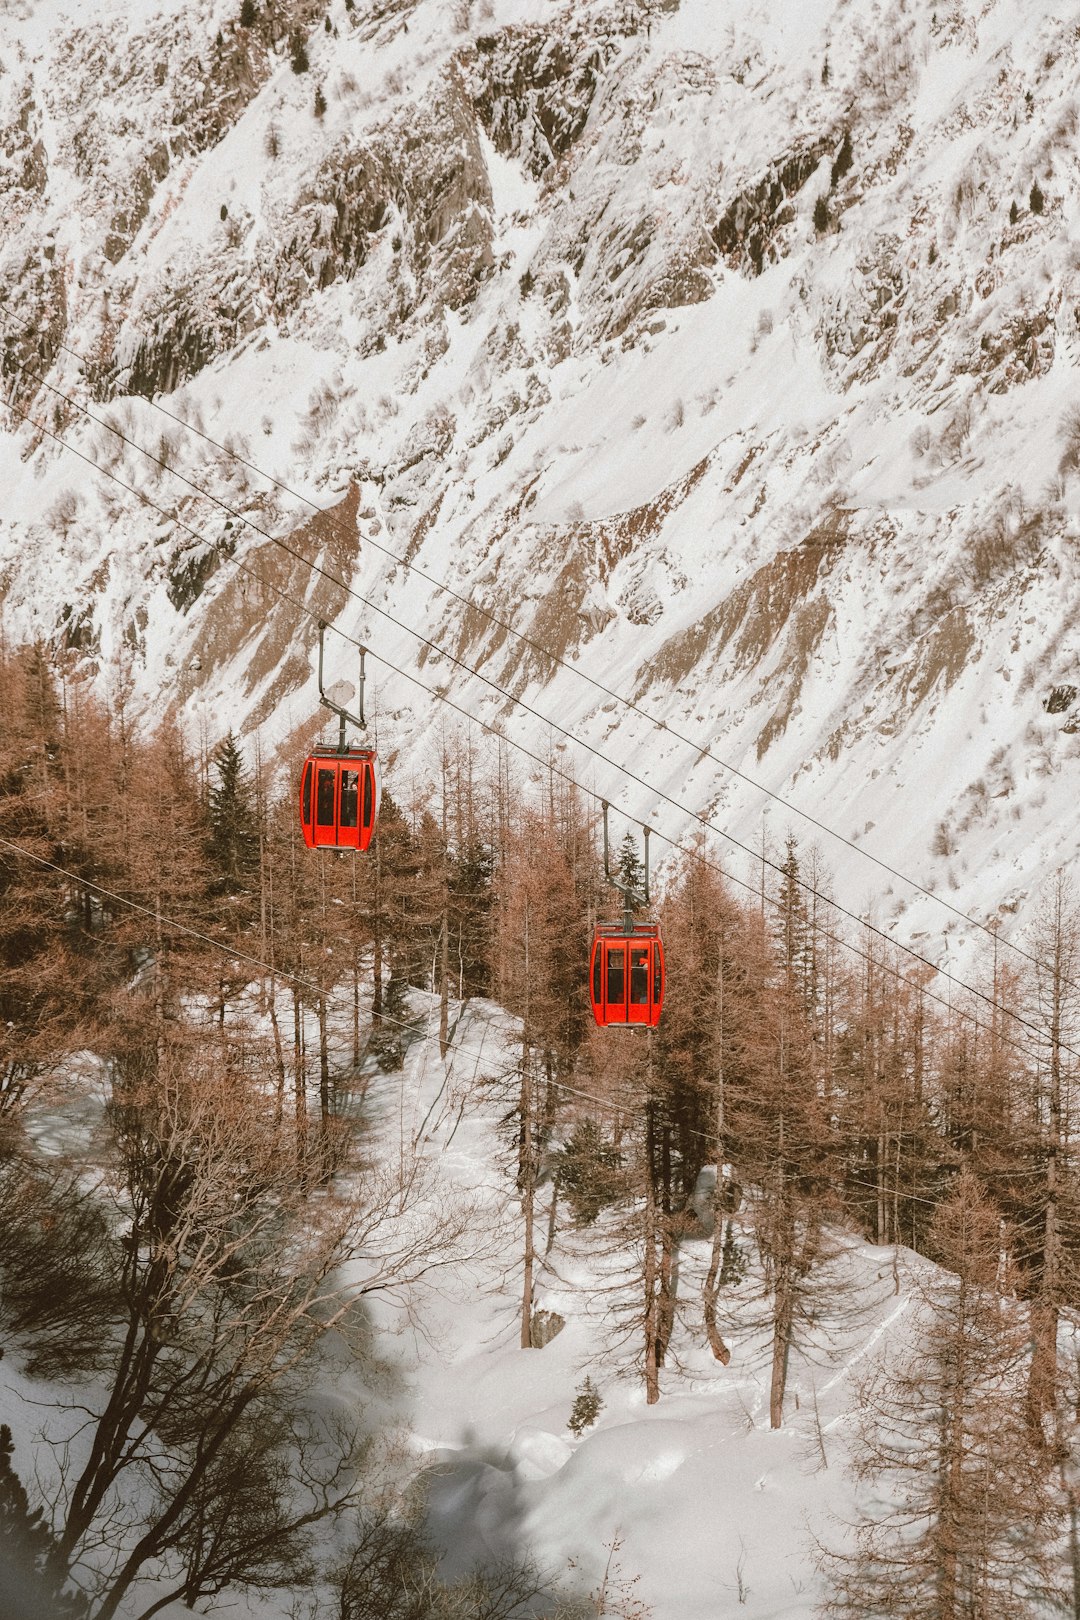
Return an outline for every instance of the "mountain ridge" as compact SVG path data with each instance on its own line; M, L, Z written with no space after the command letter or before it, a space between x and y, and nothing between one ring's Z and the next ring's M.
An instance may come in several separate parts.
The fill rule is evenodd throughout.
M106 672L125 659L146 712L171 702L210 732L261 727L271 749L311 730L315 627L282 606L265 611L227 559L264 569L268 544L142 460L34 381L99 404L131 438L327 568L343 562L368 609L322 582L307 603L401 667L429 669L434 641L595 745L612 730L602 699L484 616L484 610L639 703L855 840L985 917L1013 909L1080 846L1070 808L1074 713L1046 707L1075 672L1075 367L1080 356L1075 29L1048 8L819 5L814 8L648 4L263 5L249 30L221 3L117 5L74 46L71 10L59 3L0 22L7 220L0 243L0 331L10 398L207 537L203 547L9 415L2 442L4 616L13 633L65 638ZM797 824L627 713L606 750L629 764L649 748L650 779L750 841ZM380 722L405 768L422 771L436 715L384 668ZM140 390L345 522L346 550L335 559L293 497L158 416ZM535 748L543 730L460 670L438 671L458 704ZM872 875L842 847L826 850L843 897L864 903ZM440 596L365 538L442 579L478 608ZM686 830L634 788L623 808ZM904 929L936 929L936 911L915 900ZM578 760L611 798L619 774ZM81 119L96 78L112 93ZM298 36L311 67L291 71Z

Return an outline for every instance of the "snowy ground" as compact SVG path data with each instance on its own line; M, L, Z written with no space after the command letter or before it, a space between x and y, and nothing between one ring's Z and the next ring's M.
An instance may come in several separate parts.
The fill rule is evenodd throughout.
M520 1216L512 1196L504 1128L505 1093L479 1083L508 1066L512 1022L490 1003L470 1003L454 1032L455 1048L442 1063L426 997L415 996L424 1036L411 1045L403 1071L374 1078L367 1099L388 1159L413 1144L438 1168L444 1189L477 1199L475 1254L469 1264L416 1298L412 1308L376 1307L380 1352L400 1376L397 1394L371 1393L375 1408L402 1428L417 1464L430 1472L430 1531L447 1552L448 1575L494 1557L529 1550L545 1569L594 1589L613 1546L609 1592L648 1603L654 1620L713 1620L736 1612L750 1620L809 1620L821 1588L813 1557L815 1538L835 1541L852 1499L844 1469L854 1370L910 1322L909 1269L926 1263L903 1253L894 1279L892 1252L837 1234L837 1257L823 1287L808 1353L793 1356L783 1429L768 1427L768 1349L757 1268L723 1299L720 1326L733 1354L727 1369L712 1360L702 1329L698 1291L709 1251L707 1238L685 1242L681 1264L681 1313L659 1405L647 1408L637 1365L638 1342L621 1331L622 1312L634 1303L633 1246L605 1254L604 1229L560 1233L538 1281L536 1305L564 1315L566 1328L541 1350L519 1349ZM0 1421L11 1422L24 1466L50 1392L21 1378L15 1354L0 1361ZM101 1087L87 1063L84 1100L69 1114L53 1107L34 1121L43 1147L89 1155ZM575 1395L588 1373L605 1403L596 1425L577 1440L566 1427ZM352 1406L369 1398L356 1368L342 1367L325 1397ZM282 1598L251 1602L251 1615L273 1620L289 1606ZM544 1230L544 1188L536 1225Z
M649 1409L635 1362L637 1341L618 1347L620 1311L634 1302L628 1252L600 1261L603 1233L560 1234L537 1287L537 1306L565 1315L567 1327L541 1351L519 1349L519 1233L507 1195L508 1178L492 1176L492 1159L499 1151L496 1110L481 1102L431 1138L445 1171L464 1186L488 1188L493 1220L506 1235L506 1248L488 1267L482 1284L427 1303L422 1331L402 1338L410 1365L407 1417L417 1448L438 1459L441 1471L431 1495L432 1527L457 1568L493 1552L527 1546L552 1570L571 1561L595 1584L612 1543L625 1581L641 1576L635 1591L657 1620L714 1620L725 1614L809 1620L821 1588L813 1567L813 1537L830 1535L830 1517L848 1507L851 1492L844 1478L845 1420L852 1407L851 1369L904 1319L909 1302L902 1264L899 1297L895 1291L892 1251L838 1237L840 1252L815 1330L812 1355L793 1357L784 1428L768 1427L768 1352L756 1269L725 1299L721 1325L733 1355L727 1369L712 1360L701 1323L699 1291L710 1247L706 1238L684 1244L680 1290L684 1308L659 1404ZM436 1047L429 1041L413 1048L404 1075L388 1077L380 1091L389 1118L401 1104L419 1122L444 1078ZM566 1426L575 1394L587 1372L605 1404L596 1426L577 1441ZM476 1049L494 1014L483 1004L464 1019L458 1036Z

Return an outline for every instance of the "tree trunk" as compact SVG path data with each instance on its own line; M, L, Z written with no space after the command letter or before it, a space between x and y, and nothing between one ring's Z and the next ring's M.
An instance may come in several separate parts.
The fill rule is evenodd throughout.
M545 1090L543 1119L542 1123L546 1139L555 1128L557 1112L556 1060L552 1049L548 1045L544 1051Z
M777 1430L782 1426L784 1400L791 1342L794 1310L794 1293L791 1262L786 1257L778 1262L776 1269L771 1380L770 1385L770 1427Z
M794 1280L795 1217L781 1162L776 1192L772 1227L773 1287L774 1297L771 1377L770 1382L770 1426L775 1429L782 1427L783 1409L794 1316ZM781 1115L781 1140L784 1120Z
M382 987L383 952L383 938L381 908L381 861L379 849L379 841L376 837L374 844L373 880L371 921L373 941L373 989L372 1008L373 1018L378 1019L381 1014L383 1002Z
M1058 1158L1066 1152L1067 1139L1063 1126L1063 1083L1062 1063L1063 1025L1066 1015L1066 951L1075 940L1075 927L1066 915L1065 892L1060 877L1054 892L1054 908L1050 946L1051 980L1049 987L1049 1110L1042 1270L1036 1294L1031 1303L1032 1350L1028 1389L1028 1420L1034 1434L1044 1447L1061 1450L1057 1405L1059 1375L1057 1342L1061 1299L1061 1263L1058 1212Z
M286 1072L282 1040L276 1006L276 985L272 974L269 985L268 1000L268 1009L274 1045L276 1082L274 1121L275 1125L280 1125L283 1119Z
M705 1329L713 1356L724 1365L729 1364L731 1353L719 1332L716 1322L723 1248L723 1220L722 1199L726 1139L724 1050L725 1022L724 935L722 925L719 941L716 989L716 1025L717 1059L715 1183L713 1198L714 1226L708 1272L702 1288Z
M658 1305L657 1346L658 1365L663 1367L674 1324L678 1273L678 1231L680 1223L673 1211L670 1126L665 1122L661 1138L660 1229L660 1281Z
M352 1068L354 1072L360 1067L360 979L358 962L354 959L352 977Z
M325 1161L324 1169L329 1170L331 1115L331 1099L326 1000L325 992L320 988L317 1004L319 1034L320 1094L320 1131L322 1151Z
M153 1365L153 1355L148 1358L146 1341L139 1333L137 1322L131 1321L107 1408L98 1423L90 1456L72 1492L63 1531L57 1541L53 1557L55 1567L66 1571L78 1542L86 1532L111 1485L133 1421L149 1386Z
M297 1160L302 1170L306 1159L307 1129L308 1125L304 1041L301 999L299 989L295 984L292 989L294 1033L294 1112Z
M937 1519L938 1559L938 1608L936 1620L958 1620L958 1588L960 1521L963 1495L964 1413L971 1400L963 1334L967 1319L965 1302L967 1287L965 1279L961 1277L956 1315L961 1335L954 1352L946 1379L946 1397L943 1403L940 1458L941 1498Z
M655 1149L654 1107L651 1102L647 1105L643 1283L644 1287L644 1362L647 1405L657 1404L659 1398L659 1298L657 1252L657 1214L654 1167Z
M448 947L449 929L445 897L441 921L439 949L439 1043L440 1057L445 1058L448 1047L448 1006L449 990Z
M703 1307L705 1327L711 1351L716 1359L727 1366L731 1358L731 1352L722 1337L717 1326L717 1303L720 1290L719 1277L722 1264L724 1224L718 1196L714 1200L714 1227L708 1272L703 1287ZM722 1174L722 1169L718 1163L718 1185Z
M552 1180L552 1192L545 1248L545 1261L551 1252L557 1229L557 1205L560 1183L559 1169L555 1169Z
M519 1180L524 1220L524 1236L520 1348L532 1348L531 1325L534 1285L534 1272L535 1156L533 1150L533 1127L529 1070L529 1052L527 1043L523 1043L520 1103L521 1119L521 1146Z
M1057 1305L1045 1295L1031 1300L1030 1313L1032 1347L1028 1383L1028 1420L1033 1433L1044 1446L1051 1447L1055 1441L1058 1370L1057 1347L1059 1312Z

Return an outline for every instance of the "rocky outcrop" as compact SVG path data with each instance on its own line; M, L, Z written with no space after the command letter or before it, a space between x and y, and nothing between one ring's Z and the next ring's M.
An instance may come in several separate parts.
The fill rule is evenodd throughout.
M47 185L48 165L45 147L40 131L40 114L30 82L0 79L0 197L8 230L20 223L43 196Z
M793 200L817 169L822 158L834 142L831 138L822 137L799 147L771 163L765 173L751 185L741 190L728 204L712 228L711 235L718 252L731 267L752 275L760 275L766 264L776 261L783 254L785 229L793 224L797 216Z

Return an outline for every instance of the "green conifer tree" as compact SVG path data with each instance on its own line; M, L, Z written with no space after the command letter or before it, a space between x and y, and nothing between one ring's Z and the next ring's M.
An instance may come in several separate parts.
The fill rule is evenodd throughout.
M254 789L236 738L230 731L217 750L213 762L218 781L210 789L211 854L220 872L225 892L243 892L258 864L259 840Z
M295 30L290 36L289 46L292 71L298 75L308 71L310 64L304 37L300 30Z
M494 897L492 886L494 863L492 851L478 838L470 838L451 860L449 878L451 947L451 971L459 982L455 987L463 996L488 994L491 987L491 915Z
M586 1428L593 1425L603 1407L603 1399L587 1375L583 1384L577 1392L568 1425L574 1435L580 1437Z
M395 964L383 989L381 1011L374 1015L370 1040L370 1046L381 1068L391 1072L402 1065L408 1044L410 1012L407 981Z
M635 834L628 830L624 836L619 852L617 872L619 882L631 891L630 899L632 904L644 903L645 875L643 863L638 851L638 844Z
M577 1124L559 1158L559 1179L575 1220L581 1227L593 1224L603 1209L616 1202L625 1190L626 1179L622 1169L622 1156L616 1148L604 1140L595 1120L585 1119Z
M719 1280L721 1288L738 1286L746 1275L747 1261L743 1250L735 1240L732 1221L729 1219L726 1224L722 1250L722 1260Z

